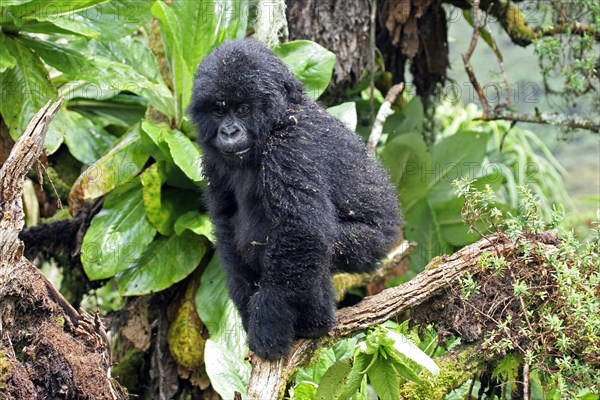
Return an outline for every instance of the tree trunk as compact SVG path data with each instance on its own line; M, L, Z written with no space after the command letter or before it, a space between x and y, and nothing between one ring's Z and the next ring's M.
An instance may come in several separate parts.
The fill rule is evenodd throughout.
M288 22L289 36L291 40L306 39L314 41L336 54L336 61L332 81L329 86L327 94L333 97L342 94L344 90L358 82L365 74L368 68L371 50L369 45L370 13L370 0L300 0L298 1L288 1L286 13Z

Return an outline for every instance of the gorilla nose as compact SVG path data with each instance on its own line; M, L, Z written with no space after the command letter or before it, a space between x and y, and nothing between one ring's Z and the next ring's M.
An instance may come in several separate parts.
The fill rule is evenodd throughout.
M240 131L239 127L238 127L234 125L231 125L227 126L222 126L219 133L229 138L236 136Z

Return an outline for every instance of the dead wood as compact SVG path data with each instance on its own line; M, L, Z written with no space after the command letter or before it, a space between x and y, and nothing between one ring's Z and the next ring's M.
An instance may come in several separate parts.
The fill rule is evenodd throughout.
M14 146L9 156L0 169L0 368L0 398L33 399L59 398L72 399L125 399L126 395L112 380L110 374L110 361L106 334L99 318L74 309L42 274L23 256L24 246L18 236L24 225L24 215L21 197L25 176L43 152L46 132L49 124L62 105L62 99L44 107L34 116L23 134Z

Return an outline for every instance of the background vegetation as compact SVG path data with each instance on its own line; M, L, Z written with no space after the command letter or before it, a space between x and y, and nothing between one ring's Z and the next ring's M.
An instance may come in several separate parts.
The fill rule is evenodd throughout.
M261 1L218 1L90 0L70 1L4 0L0 8L0 161L5 161L13 141L17 140L34 113L49 100L64 96L66 101L47 131L45 157L26 182L24 200L27 228L22 234L27 256L38 264L73 305L100 311L109 327L115 379L131 393L146 398L233 398L235 392L245 394L250 372L243 328L224 287L224 278L215 255L211 223L202 204L203 181L200 149L192 142L195 132L185 114L197 63L221 42L259 31ZM319 350L311 364L299 369L285 396L296 399L366 398L422 398L423 393L439 398L467 398L477 393L485 398L518 398L524 380L532 379L527 398L598 398L600 357L600 268L598 231L591 231L595 211L600 207L597 133L557 129L483 118L468 78L454 62L455 52L464 52L477 21L463 11L449 29L452 72L449 77L461 91L441 90L433 102L407 88L393 104L394 113L386 119L377 153L397 188L405 219L405 239L416 244L408 263L379 283L384 288L408 281L439 256L450 254L490 233L504 235L523 247L510 259L488 255L482 262L483 275L463 280L457 290L466 304L499 276L510 289L516 312L488 326L482 348L491 355L456 377L463 364L444 365L442 356L470 341L434 322L415 324L405 316ZM502 24L494 25L473 57L473 67L483 76L497 68L499 52L515 90L513 102L527 113L555 104L557 96L564 113L593 110L597 106L599 6L594 2L578 0L571 5L581 13L592 31L579 35L567 30L563 44L552 36L536 39L535 49L517 50L507 41L495 40ZM318 99L328 87L337 56L315 42L296 40L272 47L305 85L310 96ZM367 139L372 129L373 114L383 103L385 94L365 80L350 88L327 109ZM547 254L527 242L549 229L557 229L557 253ZM529 16L543 23L558 8L540 3ZM351 288L342 304L351 304L377 289ZM480 79L481 86L501 81L500 72ZM0 353L0 394L11 375L3 373ZM376 75L385 81L384 62L379 60ZM533 313L540 314L534 324L528 320Z

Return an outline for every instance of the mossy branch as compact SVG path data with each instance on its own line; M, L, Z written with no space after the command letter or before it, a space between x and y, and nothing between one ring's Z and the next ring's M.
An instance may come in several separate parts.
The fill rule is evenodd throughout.
M483 121L502 120L533 123L549 125L560 126L575 129L584 129L600 135L600 121L595 121L584 118L578 115L568 115L545 112L537 112L536 114L532 114L513 112L506 110L500 110L498 111L490 111L477 119Z
M485 0L481 0L479 6L481 10L493 16L498 20L505 31L515 44L525 47L532 43L537 34L527 25L525 17L519 8L510 1ZM465 10L472 8L474 0L444 0L448 3Z

